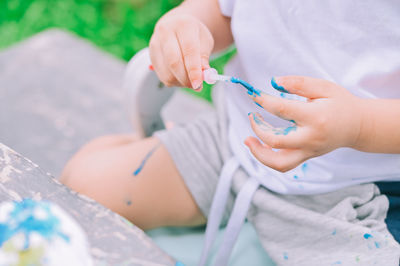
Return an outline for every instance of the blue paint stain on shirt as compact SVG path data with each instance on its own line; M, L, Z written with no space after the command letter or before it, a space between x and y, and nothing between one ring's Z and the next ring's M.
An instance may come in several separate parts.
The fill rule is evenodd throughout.
M161 144L162 143L158 143L155 147L148 152L137 169L134 171L133 175L136 176L141 172L143 168L147 161L155 151Z
M339 265L343 263L341 261L337 261L332 264L333 265Z
M176 266L185 266L182 262L178 261L177 261L175 265Z
M248 90L248 94L251 95L255 94L259 96L261 95L261 91L258 90L248 83L238 78L232 77L231 80L232 84L233 83L239 84L243 86Z
M376 248L380 248L380 244L379 243L375 241L374 243Z
M284 87L277 84L275 79L274 76L271 80L271 83L272 87L281 92L286 93L291 93L284 88Z
M293 178L295 179L297 179L300 178L296 175L295 174Z
M66 242L70 241L69 237L60 231L60 222L58 218L51 213L50 203L44 201L40 202L29 199L24 199L23 201L14 203L14 209L9 214L8 220L4 223L0 223L0 247L15 235L21 233L25 236L25 242L24 247L25 249L29 248L29 237L31 233L36 233L49 240L53 237L57 236L62 238ZM40 210L46 215L43 217L35 217L35 210Z
M372 238L372 235L367 233L362 236L366 239Z

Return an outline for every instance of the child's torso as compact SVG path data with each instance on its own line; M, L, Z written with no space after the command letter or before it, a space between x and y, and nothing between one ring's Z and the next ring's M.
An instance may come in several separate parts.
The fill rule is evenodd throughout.
M400 98L400 4L396 1L346 1L342 0L330 1L295 1L235 0L232 13L232 29L238 53L236 58L227 66L226 72L245 79L258 88L276 96L280 95L268 83L272 76L293 75L303 75L326 79L341 85L360 97ZM230 143L233 151L250 174L269 176L264 185L280 193L296 193L304 194L324 192L353 184L381 180L400 180L400 155L364 153L344 148L320 157L309 160L306 164L284 174L279 173L255 161L243 144L243 140L250 135L254 135L249 125L247 113L251 111L259 111L267 121L277 126L284 126L287 122L272 116L258 107L246 96L246 92L227 84L226 93L230 119Z

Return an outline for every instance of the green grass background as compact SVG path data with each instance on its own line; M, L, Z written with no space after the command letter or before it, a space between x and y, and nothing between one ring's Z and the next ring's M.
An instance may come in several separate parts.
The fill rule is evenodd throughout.
M138 51L147 46L157 20L166 12L179 4L182 0L0 0L0 49L4 49L13 44L46 29L55 27L71 31L80 36L89 40L105 51L127 61ZM234 52L232 51L212 61L211 65L220 71ZM210 85L206 87L198 96L210 100Z

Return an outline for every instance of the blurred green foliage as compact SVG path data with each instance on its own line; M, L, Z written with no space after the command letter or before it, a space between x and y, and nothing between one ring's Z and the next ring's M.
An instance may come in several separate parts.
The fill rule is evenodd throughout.
M157 20L166 12L179 4L183 0L0 0L0 50L48 28L53 27L65 29L91 41L104 50L124 60L128 60L138 51L147 46ZM233 53L233 51L213 61L212 65L221 71L223 66ZM198 95L210 101L210 86L207 87Z

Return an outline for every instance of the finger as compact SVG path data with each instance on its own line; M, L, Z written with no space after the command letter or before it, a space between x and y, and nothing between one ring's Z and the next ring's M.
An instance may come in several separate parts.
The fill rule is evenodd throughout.
M185 24L178 28L176 32L186 70L193 89L198 90L198 91L202 89L202 73L201 56L200 43L199 30L197 26L195 27L189 24Z
M326 80L308 77L302 76L284 76L282 77L275 77L271 79L271 85L277 90L286 93L290 93L302 96L310 99L325 98L331 97L336 91L338 86L333 83Z
M290 126L286 128L275 128L263 120L260 114L253 113L249 113L249 117L252 129L259 138L266 144L271 148L280 149L297 149L302 147L303 139L303 132L295 125Z
M308 113L307 103L299 101L286 99L275 97L265 93L261 92L259 95L255 94L249 95L253 100L267 111L273 114L286 120L294 120L297 124L301 125L304 120L311 115Z
M258 160L263 164L276 170L281 172L285 172L290 170L294 168L300 164L307 159L302 150L296 149L285 149L274 151L269 147L267 145L263 145L259 140L253 137L248 137L245 141L245 143L249 148L251 152L255 157Z
M167 86L169 87L173 86L178 85L178 83L175 77L169 70L163 59L161 46L158 44L160 43L156 37L151 39L150 44L150 57L153 68L161 82Z
M210 68L209 61L210 53L211 55L214 45L214 40L211 34L205 25L201 25L200 28L200 42L201 56L201 60L202 70Z
M187 76L179 44L175 34L170 34L162 46L163 59L167 63L169 71L172 73L182 86L191 87L191 84Z

